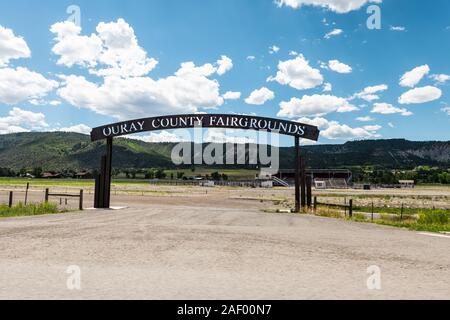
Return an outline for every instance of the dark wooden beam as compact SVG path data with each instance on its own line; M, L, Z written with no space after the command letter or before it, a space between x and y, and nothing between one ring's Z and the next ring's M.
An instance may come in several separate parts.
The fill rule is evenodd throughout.
M106 164L104 182L105 189L104 200L104 208L110 208L111 196L111 190L112 168L112 164L113 142L113 138L108 138L107 140L106 155Z
M306 194L306 176L305 161L303 157L302 156L300 161L301 165L301 175L300 173L301 179L301 205L302 209L305 209L307 205Z
M300 183L301 185L301 177L300 168L301 164L300 153L300 139L299 137L295 137L295 213L299 213L301 209L301 201L300 196L301 188Z

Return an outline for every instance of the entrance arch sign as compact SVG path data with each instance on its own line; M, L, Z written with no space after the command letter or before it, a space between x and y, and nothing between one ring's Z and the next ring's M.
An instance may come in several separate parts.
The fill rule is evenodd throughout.
M318 141L320 132L317 127L301 123L277 119L253 116L237 115L211 114L187 114L183 115L176 115L146 118L122 122L94 128L91 133L91 140L94 141L106 140L107 144L106 153L102 156L101 163L101 173L96 178L94 208L110 208L112 167L113 141L114 138L128 135L154 131L178 129L187 129L199 127L206 128L238 129L262 131L270 132L295 137L295 170L296 174L295 183L295 207L296 212L300 212L301 207L306 207L306 203L311 203L311 181L306 179L304 162L300 155L300 140L305 139L314 141Z
M317 141L319 137L319 129L313 126L296 122L252 116L213 114L191 114L189 115L180 115L156 117L140 119L112 124L96 128L92 130L91 137L92 141L104 140L105 139L146 132L164 130L193 128L199 126L203 128L213 128L236 129L276 132L282 135L286 135L310 140Z

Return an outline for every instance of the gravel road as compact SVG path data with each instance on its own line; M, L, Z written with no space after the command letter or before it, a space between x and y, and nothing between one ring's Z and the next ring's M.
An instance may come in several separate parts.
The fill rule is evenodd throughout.
M127 209L112 211L89 211L47 216L4 219L0 220L0 299L450 299L450 238L429 236L409 231L367 224L354 223L319 217L263 213L260 209L263 204L222 198L200 197L154 198L144 203L139 198L125 197L114 199L121 205L128 205ZM66 283L70 275L66 273L69 266L78 266L81 271L81 290L69 290ZM369 290L367 285L369 266L378 266L381 271L381 290Z

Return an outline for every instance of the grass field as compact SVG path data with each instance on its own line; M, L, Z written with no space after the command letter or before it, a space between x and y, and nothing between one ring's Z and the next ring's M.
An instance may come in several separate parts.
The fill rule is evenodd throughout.
M391 207L374 207L373 212L377 213L386 214L400 215L403 214L406 216L416 215L423 214L434 214L432 213L443 211L443 210L426 209L422 208L418 209L419 208L411 208ZM372 213L372 208L373 207L363 207L357 206L353 208L354 211L359 212L368 213Z
M53 180L49 179L36 179L14 178L0 178L0 185L26 185L28 182L30 185L43 186L65 186L69 187L72 186L77 187L90 186L94 186L94 180L86 180L64 179L57 179Z
M0 206L0 218L12 217L23 216L32 216L48 214L53 214L62 213L62 211L58 209L57 205L52 203L31 204L25 205L20 203L10 208L4 205Z
M320 216L341 219L345 219L359 222L372 223L389 226L408 229L416 231L441 232L450 232L450 210L418 209L410 209L404 208L403 216L401 218L401 208L374 208L373 212L378 215L381 214L380 218L372 220L366 215L362 213L372 213L372 207L354 207L354 214L352 218L342 212L342 209L331 206L326 206L320 205L315 214Z
M233 169L225 169L203 168L196 168L194 172L190 170L169 170L165 171L169 178L173 173L176 178L178 172L183 172L185 176L211 176L213 172L218 172L226 175L231 179L253 179L259 174L258 170Z
M172 174L176 178L178 172L183 172L185 177L198 176L204 176L202 177L210 176L215 172L227 175L230 180L248 180L253 179L258 175L259 171L255 170L226 169L222 170L202 168L197 168L194 173L190 170L166 170L165 172L168 178L170 178ZM87 180L67 179L38 179L16 178L0 178L0 185L22 185L28 183L28 182L33 185L58 186L77 187L90 186L94 186L94 179ZM126 179L125 177L113 178L113 184L117 184L121 185L126 184L148 184L149 180L139 176L137 179Z

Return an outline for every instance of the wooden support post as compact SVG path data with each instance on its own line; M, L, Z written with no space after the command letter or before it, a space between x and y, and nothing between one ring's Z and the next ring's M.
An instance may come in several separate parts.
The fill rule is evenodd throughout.
M318 200L316 195L314 198L314 212L316 212L318 204Z
M105 178L104 189L105 187L104 200L104 208L110 208L111 196L111 190L112 168L112 162L113 142L113 138L108 138L107 140L106 155L106 160L105 175L104 180Z
M83 207L84 195L84 191L82 190L80 190L79 201L79 210L82 211L83 211Z
M96 179L94 208L106 209L110 207L111 191L112 164L112 155L113 139L111 138L107 138L106 153L103 157L102 155L101 164L100 175Z
M307 205L310 210L312 206L312 180L311 176L307 176L306 180L307 184L306 188L307 192Z
M303 210L305 209L307 205L306 189L306 176L305 161L303 157L301 157L301 206Z
M102 209L106 207L104 207L105 205L105 179L106 161L106 157L104 154L101 159L101 171L100 178L99 197L99 208Z
M353 216L353 201L354 200L350 199L349 204L349 217L352 218Z
M12 208L13 204L13 191L10 191L9 196L9 208Z
M296 136L295 139L295 213L299 213L301 208L300 191L301 187L300 186L301 181L300 172L300 164L301 166L300 159L300 138Z
M49 201L49 191L48 187L45 191L45 202L48 203Z
M101 175L96 175L95 180L95 186L94 203L94 208L100 208L100 195L101 179Z

